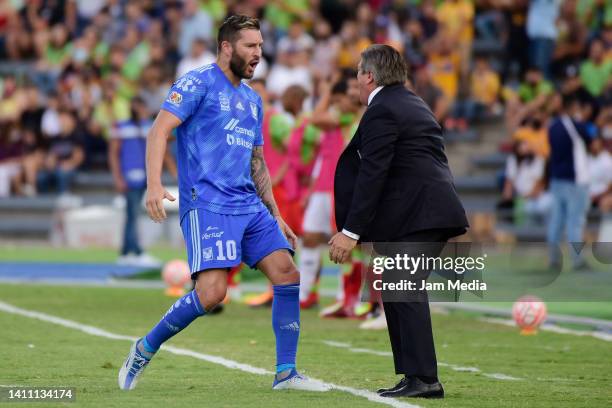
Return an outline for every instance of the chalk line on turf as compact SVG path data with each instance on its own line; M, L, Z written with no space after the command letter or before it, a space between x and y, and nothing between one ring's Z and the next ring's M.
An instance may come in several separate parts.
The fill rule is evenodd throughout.
M611 342L612 340L612 333L608 333L600 331L593 331L579 330L571 329L552 324L547 324L545 323L538 328L543 331L548 331L561 334L567 334L577 336L583 336L592 337L601 340ZM484 322L503 325L511 327L517 327L514 321L510 319L492 318L480 318L479 320Z
M117 334L96 327L83 324L70 320L40 312L20 308L4 302L0 301L0 311L31 318L54 324L86 333L95 336L116 340L124 340L132 342L136 340L136 337ZM248 373L260 375L274 375L272 371L227 359L219 356L208 355L191 350L172 346L162 345L161 350L169 352L173 354L187 356L223 366L227 368L240 370ZM370 401L387 405L396 408L420 408L419 406L391 398L384 398L373 392L365 390L325 382L311 377L314 381L320 381L329 386L333 389L341 391L360 397L365 398Z
M477 367L466 367L442 362L438 362L438 366L443 367L447 367L458 372L467 372L478 373L486 377L501 380L521 380L523 379L500 373L485 373ZM392 357L392 353L390 352L381 351L364 348L355 348L349 343L340 342L328 340L322 340L322 343L332 347L342 348L354 353L362 353L388 357Z

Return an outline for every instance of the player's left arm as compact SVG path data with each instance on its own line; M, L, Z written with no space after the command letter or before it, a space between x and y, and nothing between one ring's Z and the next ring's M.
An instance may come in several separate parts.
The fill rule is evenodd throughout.
M297 238L289 226L284 221L281 216L280 212L273 196L271 180L269 172L263 156L263 146L253 146L253 150L251 162L251 175L258 194L264 204L268 209L272 215L277 221L282 231L293 247L295 248L297 244Z

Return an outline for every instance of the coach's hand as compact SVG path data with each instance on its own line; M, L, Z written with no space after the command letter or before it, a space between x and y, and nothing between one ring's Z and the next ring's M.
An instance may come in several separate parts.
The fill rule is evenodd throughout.
M146 195L146 206L148 214L154 222L160 223L167 218L163 203L163 199L167 199L170 201L174 201L177 199L173 196L161 185L148 185Z
M280 215L275 217L277 221L282 232L285 236L291 245L293 249L297 249L297 237L291 229L285 222Z
M330 258L334 263L338 264L347 262L349 260L351 252L357 244L357 240L351 238L341 232L338 232L332 237L328 243L330 244L330 248L329 252Z

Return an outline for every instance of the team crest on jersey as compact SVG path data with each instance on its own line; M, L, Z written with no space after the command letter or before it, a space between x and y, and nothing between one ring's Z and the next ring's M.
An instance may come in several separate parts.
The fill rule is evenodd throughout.
M236 108L240 110L244 111L244 107L240 101L238 101L237 105L236 103Z
M250 107L252 116L256 121L258 118L258 108L256 104L252 102L250 102Z
M221 92L219 92L218 95L219 100L220 108L222 111L230 111L230 101L228 97L224 94Z
M203 258L204 261L208 261L212 260L213 256L213 251L212 247L208 247L204 249L202 254Z
M172 104L176 106L178 106L181 104L182 100L182 96L179 92L173 91L172 91L167 100Z

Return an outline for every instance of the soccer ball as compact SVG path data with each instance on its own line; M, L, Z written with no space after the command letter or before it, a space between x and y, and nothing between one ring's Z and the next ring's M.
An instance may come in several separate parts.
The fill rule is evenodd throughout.
M184 260L176 259L170 261L165 264L162 270L162 277L167 286L166 294L170 296L182 296L184 293L184 286L190 281L190 269L188 264Z
M529 335L537 333L537 329L547 316L547 311L546 304L540 299L534 296L523 296L515 302L512 309L512 313L514 320L521 329L521 335Z

